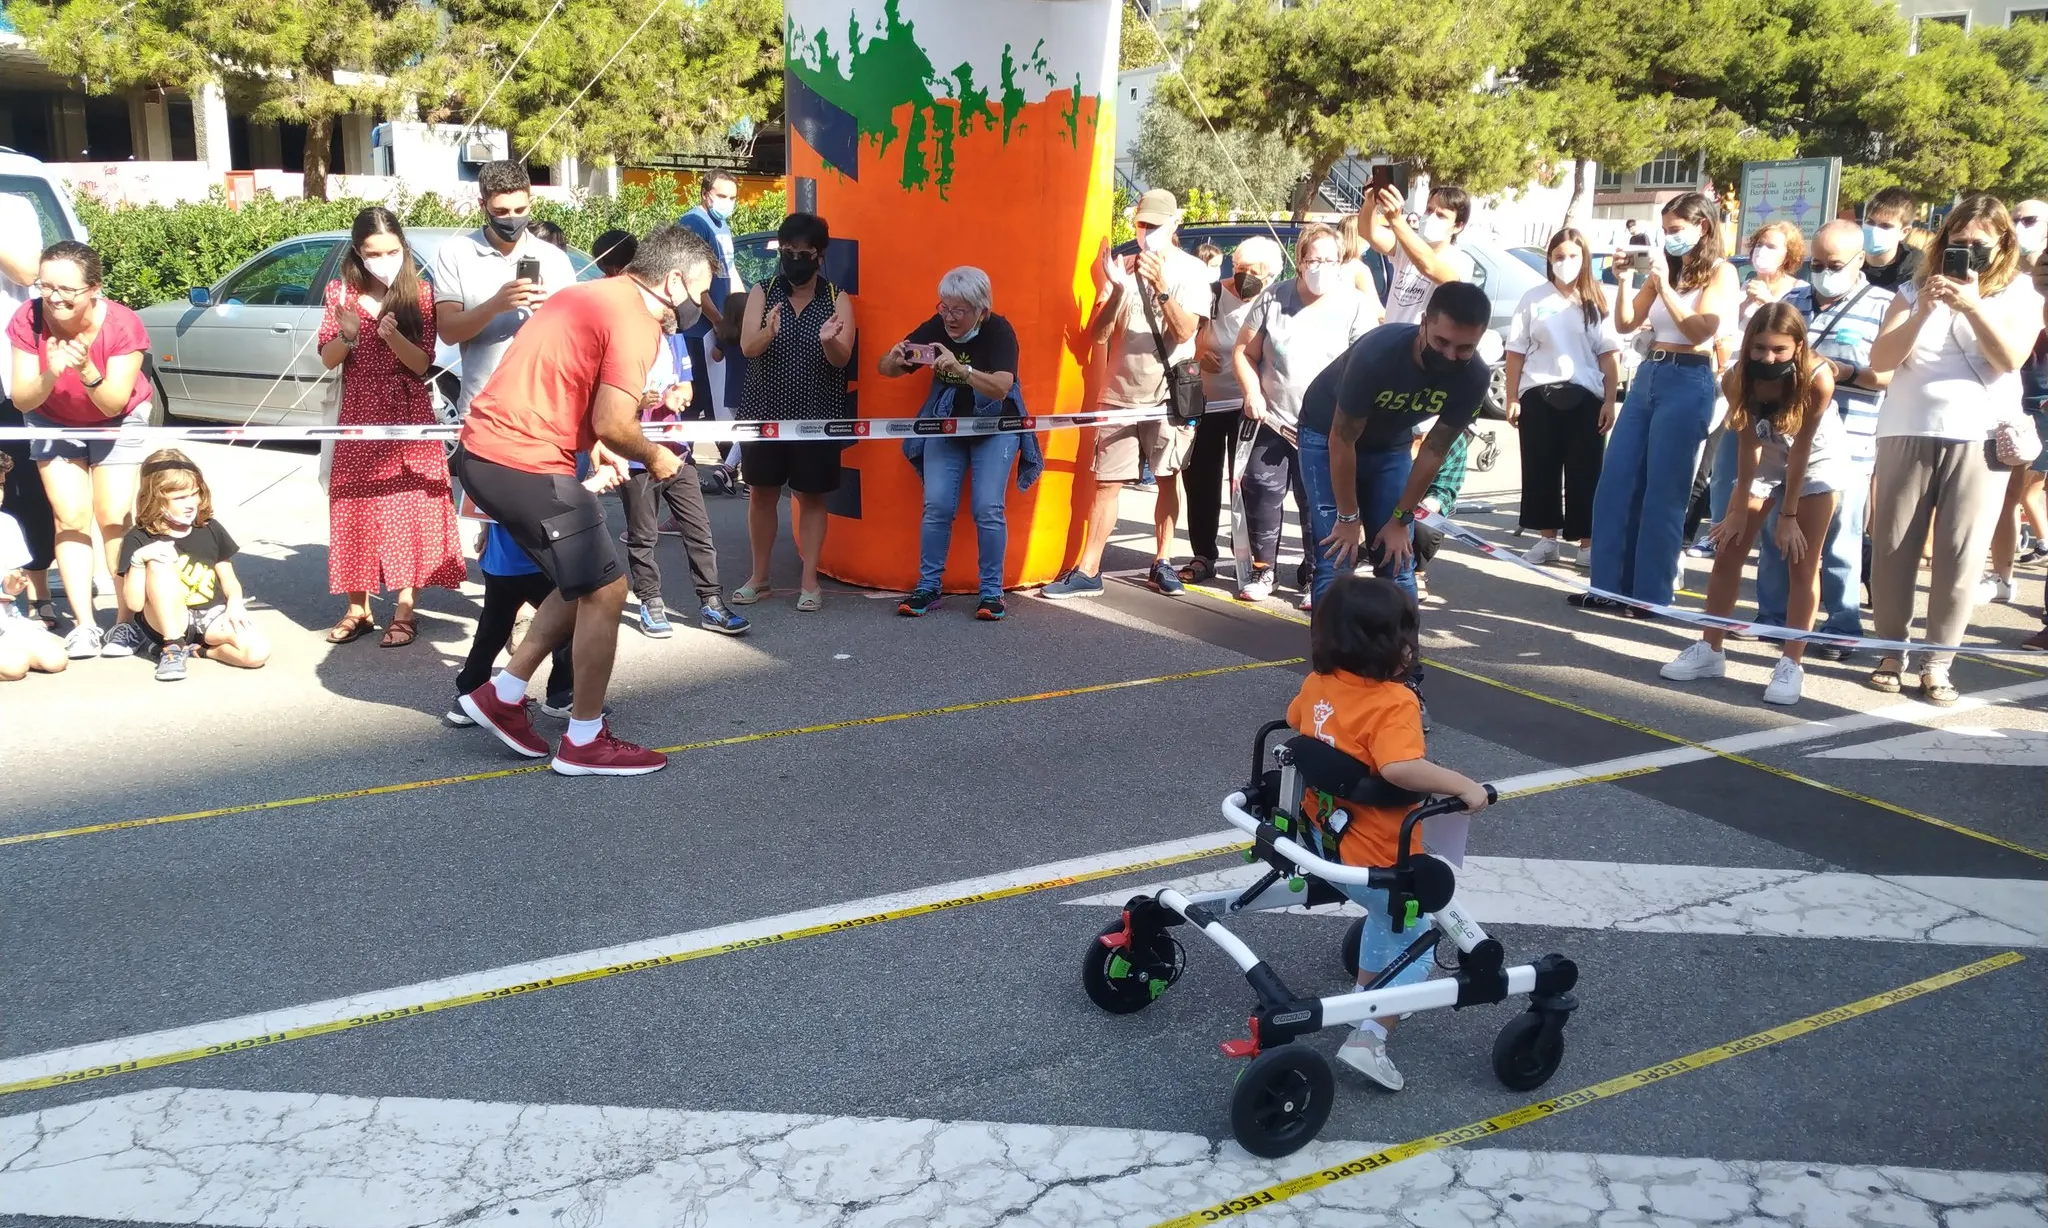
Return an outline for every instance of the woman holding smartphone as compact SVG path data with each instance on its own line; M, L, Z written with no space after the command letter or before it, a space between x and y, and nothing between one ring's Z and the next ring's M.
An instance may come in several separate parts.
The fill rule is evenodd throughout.
M1871 591L1875 634L1880 639L1903 640L1909 630L1920 555L1931 527L1935 535L1925 640L1932 643L1957 643L1973 612L1976 582L1988 549L2008 476L1992 441L2001 422L2016 420L2022 411L2021 368L2043 326L2043 300L2029 278L2018 274L2020 253L2010 215L1995 196L1968 195L1946 216L1916 281L1899 287L1871 353L1870 370L1895 373L1879 414L1872 522ZM1922 698L1939 706L1953 705L1960 696L1949 677L1954 653L1921 653L1919 681ZM1909 662L1895 654L1884 657L1868 683L1881 692L1898 693Z
M1027 439L1035 453L1035 437L1020 432L971 437L934 437L905 441L905 455L922 474L925 495L920 542L920 572L916 588L899 606L899 614L918 618L940 606L945 568L963 486L967 486L976 528L979 562L977 619L994 622L1006 617L1002 580L1007 543L1006 504L1012 470ZM992 285L985 271L965 265L947 272L939 282L937 312L879 360L879 374L896 379L928 369L931 387L917 417L979 417L1024 414L1022 395L1017 383L1019 343L1010 322L992 312ZM1037 467L1028 461L1019 482L1027 486Z
M396 607L380 643L387 648L408 646L416 640L415 601L418 587L459 588L466 574L452 505L446 453L437 440L337 441L329 484L330 510L329 568L331 592L347 596L347 610L326 636L330 644L346 644L375 630L371 593L396 589ZM388 208L374 206L360 211L340 263L340 277L328 284L318 342L323 365L342 368L340 425L432 425L437 421L424 377L435 349L435 306L431 289L419 276L398 218Z

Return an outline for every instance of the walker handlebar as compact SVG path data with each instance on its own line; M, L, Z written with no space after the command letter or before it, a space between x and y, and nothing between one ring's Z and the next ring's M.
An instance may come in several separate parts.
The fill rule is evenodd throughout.
M1393 870L1351 866L1325 859L1293 840L1283 836L1275 836L1272 841L1274 848L1305 868L1330 881L1380 888L1386 888L1393 879ZM1410 856L1414 826L1428 818L1462 811L1466 808L1463 801L1455 797L1445 797L1417 808L1404 818L1399 837L1400 859L1405 863ZM1244 809L1246 794L1237 790L1224 799L1221 806L1222 813L1229 824L1256 838L1262 826L1261 821ZM1490 805L1498 799L1497 789L1491 783L1483 785Z

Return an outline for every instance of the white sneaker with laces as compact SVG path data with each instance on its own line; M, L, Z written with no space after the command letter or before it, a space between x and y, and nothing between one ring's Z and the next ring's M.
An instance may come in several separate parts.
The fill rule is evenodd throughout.
M1555 538L1540 538L1523 555L1524 561L1537 565L1548 565L1560 561L1562 557L1561 547Z
M1583 568L1584 562L1581 549L1577 543L1562 543L1560 547L1560 563L1565 566L1576 568Z
M1275 576L1273 567L1254 567L1237 594L1239 600L1248 601L1261 601L1271 596L1275 588Z
M1726 664L1725 653L1700 640L1690 645L1676 658L1661 668L1660 676L1666 680L1684 682L1706 679L1718 679L1725 676Z
M119 658L135 656L147 646L148 642L136 622L132 621L118 622L105 634L101 656Z
M1979 581L1974 594L1976 604L2010 603L2015 600L2016 592L2014 581L2009 578L1988 573Z
M1791 706L1802 698L1804 673L1802 664L1787 657L1781 657L1775 668L1770 682L1763 692L1763 702L1776 705Z
M1338 1060L1390 1091L1400 1091L1405 1085L1405 1078L1392 1061L1387 1051L1385 1038L1368 1029L1358 1028L1342 1043L1337 1052Z

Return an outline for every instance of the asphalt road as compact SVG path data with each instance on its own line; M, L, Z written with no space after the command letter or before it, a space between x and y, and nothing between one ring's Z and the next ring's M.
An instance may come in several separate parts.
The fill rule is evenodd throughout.
M1289 606L1151 593L1123 579L1099 602L1014 601L1009 622L979 625L958 605L916 624L849 590L812 616L772 599L742 641L681 628L665 643L624 631L614 701L622 734L681 751L661 775L599 782L528 771L484 734L442 726L473 597L433 594L414 648L326 647L325 509L305 455L199 448L278 657L253 676L199 662L185 684L156 685L142 662L96 661L0 690L0 943L0 1225L522 1223L539 1214L575 1224L1158 1224L1384 1145L1420 1138L1816 1015L1792 1033L1495 1136L1247 1206L1250 1225L1651 1223L2048 1225L2042 1167L2048 924L2047 661L1963 659L1956 684L1993 702L1948 713L1866 691L1854 666L1814 665L1797 709L1763 708L1768 647L1738 643L1728 681L1677 688L1655 677L1687 632L1569 612L1555 583L1447 546L1424 619L1435 759L1494 781L1623 759L1631 775L1518 796L1475 822L1462 894L1517 961L1561 951L1583 970L1564 1067L1540 1094L1502 1089L1486 1059L1513 1005L1417 1015L1395 1035L1407 1090L1390 1096L1343 1072L1322 1143L1287 1162L1255 1161L1228 1139L1234 1061L1216 1043L1241 1035L1253 997L1226 957L1188 933L1186 975L1143 1014L1108 1017L1080 993L1081 956L1124 893L1238 867L1215 807L1246 775L1250 735L1298 686L1307 635ZM1271 913L1231 925L1302 992L1340 993L1339 916ZM1501 509L1469 522L1510 542L1515 454L1467 489ZM2025 958L1877 1006L1838 1008L2011 952ZM742 508L713 500L728 582L741 578ZM1995 607L1978 620L1986 642L2017 641L2038 610Z

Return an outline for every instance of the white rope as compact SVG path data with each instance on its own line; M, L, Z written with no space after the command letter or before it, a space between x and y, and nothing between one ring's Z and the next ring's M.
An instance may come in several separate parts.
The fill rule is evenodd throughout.
M562 7L563 0L555 0L553 6L531 33L523 46L476 109L469 122L458 136L456 143L458 147L476 127L489 105L531 48L539 35Z
M623 53L638 37L667 4L669 0L658 0L633 34L616 49L610 58L563 109L538 138L531 142L528 147L529 155L543 144L546 139L595 85Z

